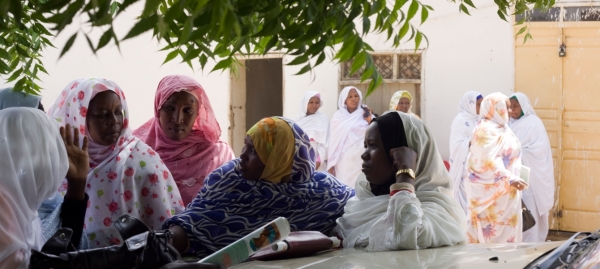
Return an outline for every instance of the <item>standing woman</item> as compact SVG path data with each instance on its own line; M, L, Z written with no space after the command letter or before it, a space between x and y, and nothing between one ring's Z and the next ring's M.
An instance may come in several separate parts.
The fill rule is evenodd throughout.
M522 93L516 93L510 98L512 112L509 125L521 143L523 153L522 160L524 165L531 168L530 175L530 187L523 192L523 200L529 210L531 210L536 222L535 226L523 233L523 241L528 242L544 242L547 236L549 227L548 222L548 214L554 203L554 171L551 147L546 130L541 120L536 114L527 96Z
M333 116L330 127L330 137L328 149L328 157L327 168L330 174L334 175L339 181L353 188L358 176L361 172L361 167L362 161L360 156L364 150L364 140L365 132L372 117L371 113L365 118L365 110L361 108L362 98L361 91L354 87L350 86L343 89L340 95L338 103L339 110Z
M459 112L452 123L450 134L450 168L449 172L452 179L454 191L454 197L466 213L467 209L466 193L464 189L463 178L465 170L465 164L469 150L469 146L473 135L473 131L477 123L480 106L483 99L481 93L474 91L469 91L462 96L459 107Z
M517 138L508 126L510 107L508 97L501 93L494 93L485 97L482 102L480 112L480 120L474 131L469 154L467 158L467 170L464 181L468 204L467 237L470 243L509 243L522 241L522 221L521 198L520 190L524 189L527 185L519 176L521 167L521 146Z
M156 94L154 107L156 116L134 131L134 135L143 140L158 153L172 174L178 187L185 206L194 199L203 185L205 177L226 162L235 158L229 145L219 140L221 131L206 93L200 84L191 77L178 75L164 77L160 82Z
M400 111L414 116L419 119L420 119L420 117L412 112L411 108L413 99L412 95L407 91L398 91L396 92L395 92L391 99L389 109L392 110Z
M317 153L316 160L316 170L326 159L326 152L329 135L329 120L327 116L317 111L322 107L322 103L319 92L313 91L308 91L304 96L300 104L300 112L296 120L296 124L300 126L310 139L311 144Z
M26 107L37 108L43 111L45 111L41 103L41 96L38 96L21 92L14 91L13 88L6 88L0 90L0 110L3 109L13 107Z
M84 233L88 238L91 248L122 244L123 240L112 224L121 215L127 213L141 220L151 229L160 229L164 220L184 210L183 204L177 187L170 173L156 152L141 140L131 134L129 126L129 113L125 96L121 89L115 82L100 78L85 78L70 82L49 110L49 115L62 126L69 124L81 133L80 140L87 136L89 141L88 152L90 160L90 168L85 189L89 196L89 206L85 215ZM60 192L69 187L64 180Z

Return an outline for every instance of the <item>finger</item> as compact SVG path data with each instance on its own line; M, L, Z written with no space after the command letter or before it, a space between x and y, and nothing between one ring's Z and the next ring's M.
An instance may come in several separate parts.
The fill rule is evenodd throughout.
M66 144L65 133L65 128L61 126L59 129L59 132L62 139L65 144Z
M78 149L79 147L79 130L77 129L72 129L73 133L73 145L77 147Z
M83 150L87 152L88 148L88 137L86 136L84 136L83 141L82 150Z
M65 134L66 144L68 145L72 145L72 132L71 125L67 123L65 127Z

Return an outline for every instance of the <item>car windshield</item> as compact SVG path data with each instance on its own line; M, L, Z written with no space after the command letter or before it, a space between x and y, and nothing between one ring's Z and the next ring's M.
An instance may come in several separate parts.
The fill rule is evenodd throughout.
M600 265L600 239L600 234L597 232L593 233L577 233L567 240L560 246L551 251L543 254L527 266L525 268L529 269L538 268L542 269L551 268L591 268ZM583 236L585 237L578 239Z

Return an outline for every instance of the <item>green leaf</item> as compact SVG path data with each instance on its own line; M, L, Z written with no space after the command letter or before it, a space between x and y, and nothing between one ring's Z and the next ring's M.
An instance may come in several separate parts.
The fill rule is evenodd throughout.
M233 59L230 57L227 58L218 62L215 66L211 71L211 73L218 70L225 69L229 68L232 64L233 63Z
M505 16L501 10L498 10L497 13L499 17L503 20L508 22Z
M304 67L300 69L301 70L294 75L301 75L311 70L311 67L309 62L308 64L304 66Z
M12 61L12 58L9 53L5 50L1 48L0 49L0 57L10 61L11 59Z
M459 7L462 12L468 15L470 15L470 14L466 6L462 4L461 3Z
M125 40L139 35L151 29L157 24L158 20L158 16L155 14L149 17L145 18L144 18L134 25L127 35L122 39Z
M418 11L419 7L419 3L415 0L413 0L409 8L406 20L408 22L415 16L417 11Z
M172 51L167 55L167 56L162 64L163 65L168 62L172 60L178 55L179 55L179 49Z
M96 51L93 44L88 35L84 33L84 35L88 44L90 48L93 52L95 55Z
M145 6L143 11L141 17L146 17L156 13L156 12L158 9L158 7L161 2L161 0L145 0Z
M362 68L366 61L367 55L366 51L361 51L363 52L358 53L356 57L354 57L350 70L350 73L353 74Z
M74 42L77 36L78 32L77 32L71 36L65 44L63 48L59 57L60 58L70 49Z
M399 38L400 40L407 34L410 27L410 25L408 21L407 20L401 28L399 34Z
M102 48L107 45L112 38L113 36L113 29L112 27L103 33L103 34L100 38L100 39L97 46L96 51L100 50Z
M111 3L110 8L110 12L111 16L114 16L115 14L118 10L120 5L120 3L116 1L115 1Z
M48 74L48 73L45 68L41 65L39 64L34 65L37 67L35 68L39 68L38 69L46 74Z
M530 33L527 33L524 38L524 40L523 44L525 44L529 39L533 40L533 39Z
M204 68L207 62L208 58L206 55L207 54L202 54L199 58L199 59L201 66L202 70Z
M308 55L304 55L300 56L295 58L295 59L285 65L289 65L290 66L303 64L309 61Z
M463 0L464 2L465 3L473 8L476 8L472 1L470 0Z
M423 35L420 31L417 31L415 39L415 53L420 47L420 45L422 41Z
M525 22L526 18L526 16L525 16L514 25L516 26L517 25L521 25Z
M326 57L325 52L322 52L317 59L317 60L314 66L315 66L315 67L319 65L324 61Z
M521 34L526 31L527 27L525 26L526 27L522 27L516 35L515 33L515 36L519 36Z
M8 83L9 83L15 80L22 74L23 70L24 69L19 69L15 70L12 74L6 81Z
M421 24L422 24L427 20L428 16L428 9L426 8L422 8L421 13Z

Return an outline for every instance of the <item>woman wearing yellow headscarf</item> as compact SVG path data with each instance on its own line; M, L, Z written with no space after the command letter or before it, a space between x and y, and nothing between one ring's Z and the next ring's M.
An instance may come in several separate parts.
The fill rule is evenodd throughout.
M247 132L244 148L240 157L225 164L211 173L205 180L205 184L196 198L190 203L185 211L166 221L164 228L169 228L174 233L173 244L181 253L193 253L200 257L204 257L228 245L280 216L287 218L293 231L312 230L328 234L335 225L335 220L342 215L346 201L354 195L354 191L329 174L315 171L315 149L310 146L310 139L298 125L284 118L271 117L262 119Z
M413 98L411 94L407 91L398 91L396 92L395 92L391 99L390 103L389 110L394 110L409 114L414 116L420 119L420 117L412 112L411 110Z

